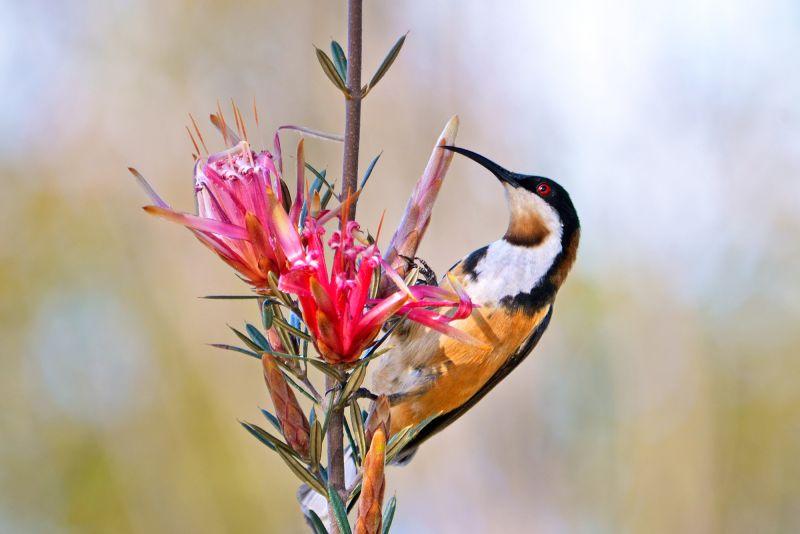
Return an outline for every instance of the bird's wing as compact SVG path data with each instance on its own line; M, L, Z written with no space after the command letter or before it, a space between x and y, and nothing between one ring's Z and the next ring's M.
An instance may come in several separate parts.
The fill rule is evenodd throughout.
M397 456L396 463L404 463L410 459L422 443L459 418L477 403L522 362L537 344L549 324L552 313L552 304L550 304L547 313L524 342L475 394L457 408L453 410L438 416L427 424L404 448Z

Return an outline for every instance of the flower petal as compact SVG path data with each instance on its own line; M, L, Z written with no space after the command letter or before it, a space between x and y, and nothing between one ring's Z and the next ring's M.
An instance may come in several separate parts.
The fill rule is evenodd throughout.
M171 208L165 201L163 201L146 179L133 167L128 167L129 172L136 178L139 184L145 191L154 203L157 206L163 208Z
M269 223L272 231L288 261L294 263L303 256L304 252L300 238L296 229L292 224L287 214L272 191L267 191L270 212Z
M146 206L142 209L149 213L181 224L189 228L203 232L208 232L229 238L243 240L248 239L249 235L246 229L238 226L188 214L176 212L170 209L157 206Z
M450 318L436 313L429 310L411 310L408 314L409 319L424 325L433 330L440 332L461 342L470 345L483 348L489 348L489 346L476 338L457 328L449 324Z
M295 198L289 213L289 217L296 226L299 222L299 220L301 209L304 203L305 183L304 176L305 178L304 139L301 139L298 144L297 149L297 185Z

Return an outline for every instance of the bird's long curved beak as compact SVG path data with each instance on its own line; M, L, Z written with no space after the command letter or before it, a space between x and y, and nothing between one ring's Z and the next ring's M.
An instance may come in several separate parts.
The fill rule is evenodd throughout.
M472 151L455 146L443 145L442 148L461 154L478 163L490 171L502 182L517 187L520 185L519 180L520 175L516 173L511 172L485 157Z

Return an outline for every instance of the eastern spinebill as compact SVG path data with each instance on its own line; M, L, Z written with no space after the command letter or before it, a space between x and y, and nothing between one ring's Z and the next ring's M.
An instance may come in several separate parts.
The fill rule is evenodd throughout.
M443 146L477 162L494 174L505 189L509 213L509 223L505 234L499 239L470 253L453 266L449 272L462 285L477 307L468 318L451 323L482 343L468 345L417 324L398 330L386 343L394 348L378 359L370 390L375 394L388 396L391 407L391 434L435 416L409 444L397 459L401 462L410 458L421 443L454 421L470 409L522 362L534 348L550 322L555 297L575 261L580 235L579 219L567 191L553 180L544 177L511 172L477 153L454 146Z
M463 155L484 166L500 181L505 190L509 214L509 223L505 234L499 239L468 254L448 271L477 305L469 317L450 323L476 339L480 343L467 344L415 323L395 329L386 343L393 348L376 360L369 395L386 395L390 403L390 435L432 418L395 458L395 463L406 463L422 443L467 412L525 359L535 347L550 322L555 297L575 261L580 235L579 219L568 193L562 186L548 178L511 172L477 153L455 146L441 147ZM299 494L305 511L313 508L319 514L326 514L326 504L323 497L304 487ZM355 477L353 463L347 462L347 479Z

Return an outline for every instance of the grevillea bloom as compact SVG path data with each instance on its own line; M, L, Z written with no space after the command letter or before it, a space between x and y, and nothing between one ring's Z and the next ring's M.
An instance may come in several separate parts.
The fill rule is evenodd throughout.
M288 262L288 271L280 278L279 289L297 296L304 319L320 355L329 363L351 363L357 360L364 349L372 343L386 321L394 315L402 316L467 342L475 342L468 336L447 323L468 316L474 306L460 287L453 293L437 287L423 286L407 287L395 273L395 281L400 289L380 299L370 299L369 295L374 275L383 263L377 245L361 243L356 237L360 225L352 221L347 223L344 232L334 231L327 246L334 251L329 267L325 257L324 228L313 219L307 220L301 235L275 196L269 194L271 214L269 220L280 247ZM438 310L444 307L455 309L451 314L442 314Z
M194 185L197 207L197 215L177 212L164 202L138 173L132 171L140 180L155 204L144 208L147 212L182 224L191 230L200 241L215 252L260 293L268 289L268 274L282 275L288 263L268 230L268 191L286 206L290 204L286 187L282 180L280 169L268 151L254 152L246 141L240 141L232 148L196 162L194 173ZM290 217L294 224L298 224L303 203L304 179L303 141L298 146L298 164L297 193L290 207ZM280 146L276 141L276 156L280 159Z

